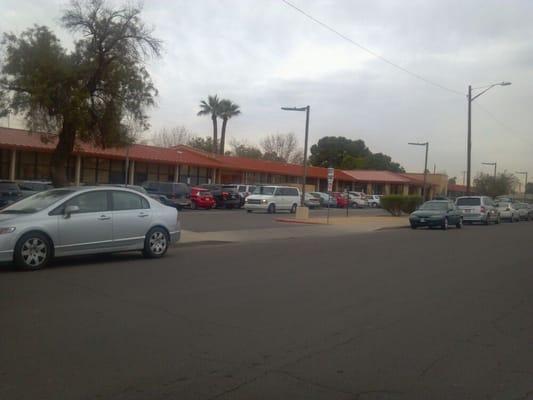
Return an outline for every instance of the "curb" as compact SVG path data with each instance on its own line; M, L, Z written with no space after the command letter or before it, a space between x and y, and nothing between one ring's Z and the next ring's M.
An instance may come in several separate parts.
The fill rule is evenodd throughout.
M382 227L375 230L378 231L383 231L392 230L405 229L410 228L409 226L405 226L401 225L403 226L384 227Z
M322 222L315 222L307 220L285 219L287 218L276 218L275 220L276 222L289 223L298 224L317 225L328 225Z

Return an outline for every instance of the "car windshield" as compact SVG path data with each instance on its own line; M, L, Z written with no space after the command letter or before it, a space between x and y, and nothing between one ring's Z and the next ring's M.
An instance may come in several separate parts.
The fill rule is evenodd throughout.
M459 198L457 201L457 206L478 206L482 203L481 202L480 198Z
M265 186L261 186L263 187L258 187L254 189L253 194L256 195L271 195L274 193L275 189L275 187Z
M425 202L420 208L420 210L447 210L448 206L448 203L444 202Z
M50 206L74 192L70 189L55 189L52 190L41 192L20 201L4 209L0 213L7 214L31 214L42 210Z

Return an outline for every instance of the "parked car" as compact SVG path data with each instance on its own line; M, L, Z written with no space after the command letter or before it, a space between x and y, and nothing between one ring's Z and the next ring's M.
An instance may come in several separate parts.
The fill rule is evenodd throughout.
M208 184L203 184L198 187L206 189L210 191L215 200L217 208L224 208L228 209L239 208L241 207L241 197L238 192L236 185L230 185Z
M349 203L347 198L344 193L338 192L332 192L331 195L336 201L336 207L341 208L345 208L347 207Z
M360 192L349 192L348 191L349 195L350 206L354 208L363 208L368 207L368 203L366 199L366 195L364 193Z
M298 188L285 186L258 186L251 195L246 198L244 207L248 212L257 211L266 211L269 213L275 213L280 210L286 210L295 213L301 198L300 192Z
M318 198L320 202L322 207L328 207L328 203L329 203L329 207L336 207L337 205L337 201L335 197L331 196L327 193L321 192L309 192L313 195Z
M42 191L51 189L53 187L51 182L41 181L16 181L19 187L22 192L22 197L26 197Z
M464 196L456 198L456 206L460 209L463 214L463 221L471 223L474 222L478 222L487 225L492 222L497 224L500 223L501 214L496 205L490 197L484 196Z
M461 229L463 225L463 214L452 201L438 200L433 200L423 203L419 208L419 209L410 214L409 220L412 230L422 226L433 227L439 227L444 230L448 229L449 226L453 225Z
M170 244L178 241L180 236L180 227L177 209L164 206L145 195L125 188L103 187L73 187L56 189L40 192L11 205L0 212L0 261L6 262L13 261L19 268L32 270L44 267L52 257L140 250L149 258L163 257Z
M208 189L197 187L192 187L190 196L191 202L191 209L203 208L204 209L210 209L216 207L216 202L212 194Z
M167 196L159 194L148 194L149 197L157 201L166 206L176 208L175 203L170 200Z
M255 189L256 185L239 184L237 188L237 190L243 199L244 199L251 194Z
M530 204L526 203L516 203L516 207L518 210L520 217L521 220L525 220L530 221L533 219L533 208Z
M142 182L142 187L151 195L162 195L166 196L175 207L179 210L185 207L190 207L190 188L186 183L168 182L148 181L143 183Z
M517 203L508 202L500 201L497 205L498 210L502 220L507 220L510 222L520 222L520 213L517 207Z
M367 198L368 205L373 208L380 207L380 201L381 195L367 195L366 200Z
M116 184L105 184L107 185L102 185L105 186L118 187L127 188L149 196L152 197L144 187L138 185L134 185Z
M23 193L17 183L13 181L7 181L3 180L5 181L0 181L0 208L5 207L23 198Z
M321 204L319 198L318 198L312 194L306 192L304 196L304 205L309 208L311 209L320 208Z

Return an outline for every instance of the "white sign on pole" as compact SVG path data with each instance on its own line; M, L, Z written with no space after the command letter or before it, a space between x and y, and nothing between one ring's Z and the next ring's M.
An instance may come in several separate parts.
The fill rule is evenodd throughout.
M333 190L334 172L334 168L328 168L328 187L327 191L330 192L334 191Z

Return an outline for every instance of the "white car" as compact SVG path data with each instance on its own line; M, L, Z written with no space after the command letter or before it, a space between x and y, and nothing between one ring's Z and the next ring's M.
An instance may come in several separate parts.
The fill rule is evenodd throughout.
M349 196L350 204L353 208L364 208L369 206L368 202L366 199L366 195L362 192L349 192Z
M248 213L255 211L265 211L269 213L275 213L280 210L283 210L295 213L298 206L301 200L301 195L298 188L286 186L258 186L251 195L246 198L244 206Z
M379 207L380 207L380 201L381 195L367 195L367 201L369 206L374 208Z
M511 222L519 222L520 220L520 213L517 207L517 203L505 202L506 201L502 201L498 202L498 210L500 214L501 219L509 220Z

